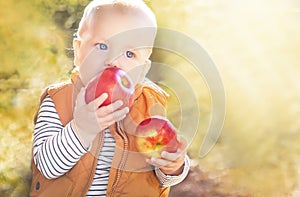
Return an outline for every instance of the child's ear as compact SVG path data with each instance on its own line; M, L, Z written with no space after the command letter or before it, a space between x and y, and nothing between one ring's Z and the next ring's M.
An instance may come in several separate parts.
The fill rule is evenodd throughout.
M75 38L74 37L73 42L74 58L74 65L79 66L79 51L81 43L81 41L79 39Z
M151 63L151 62L149 59L153 51L153 49L152 48L148 50L147 58L149 62L150 61L150 65ZM147 61L147 60L146 59L146 61Z
M151 60L147 59L144 65L143 66L143 70L141 74L143 75L141 75L144 79L145 77L149 71L151 67Z

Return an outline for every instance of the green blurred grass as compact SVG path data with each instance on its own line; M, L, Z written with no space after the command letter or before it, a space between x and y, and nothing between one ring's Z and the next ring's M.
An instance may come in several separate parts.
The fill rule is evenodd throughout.
M199 162L198 167L219 183L218 190L224 193L242 192L252 196L286 196L299 186L300 124L300 85L299 81L300 67L299 63L300 39L299 15L300 5L295 1L237 1L233 0L191 1L152 0L147 2L155 12L160 26L174 29L186 33L207 49L218 67L225 86L227 103L225 125L218 143L206 157L198 158L199 148L208 125L211 109L209 92L202 79L197 79L194 71L188 69L189 63L171 54L164 54L159 57L161 61L173 66L194 84L195 93L199 103L201 114L199 130L189 150L191 157ZM38 103L38 95L47 84L57 82L66 78L73 62L66 55L66 48L70 47L71 36L80 15L77 11L82 9L85 4L78 1L34 1L36 2L10 0L0 2L0 139L1 143L0 172L0 193L6 196L27 196L30 177L31 140L33 127L32 118ZM177 122L178 109L174 108L169 117ZM162 73L162 77L168 77L167 74Z
M0 6L0 77L0 139L1 145L0 150L1 154L0 159L0 190L1 196L28 196L29 185L30 181L30 168L32 139L33 123L33 116L36 111L41 91L48 84L66 78L70 69L71 61L65 55L65 37L59 29L51 22L51 18L46 17L36 4L28 1L12 1L1 1Z

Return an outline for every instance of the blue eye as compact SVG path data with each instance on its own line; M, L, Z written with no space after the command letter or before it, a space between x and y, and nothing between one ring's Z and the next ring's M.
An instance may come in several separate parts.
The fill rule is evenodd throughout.
M136 55L134 53L130 51L126 51L125 53L126 57L131 58L132 58Z
M106 44L102 43L98 43L97 45L98 49L103 50L107 50L108 48L108 46Z

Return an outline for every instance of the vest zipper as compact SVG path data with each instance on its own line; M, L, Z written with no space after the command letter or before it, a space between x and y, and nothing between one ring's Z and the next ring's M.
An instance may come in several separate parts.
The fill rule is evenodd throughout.
M119 163L116 174L116 177L112 185L112 189L110 195L112 197L116 189L120 179L122 173L121 169L123 169L126 163L127 158L128 154L128 138L126 134L125 134L123 129L121 128L120 123L119 121L117 124L116 122L116 132L122 139L124 143L123 144L123 150L120 163Z

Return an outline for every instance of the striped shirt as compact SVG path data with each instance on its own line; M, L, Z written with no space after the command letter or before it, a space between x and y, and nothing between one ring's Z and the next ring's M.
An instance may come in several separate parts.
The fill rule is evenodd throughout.
M88 150L84 146L69 122L64 128L55 109L54 103L50 96L46 96L41 105L39 112L37 121L34 129L33 144L33 155L35 164L44 176L49 179L57 178L69 171ZM110 168L114 154L115 146L115 140L108 129L106 129L104 135L104 143L99 155L96 170L93 181L86 196L105 196L107 188ZM157 176L161 183L162 188L163 187L171 186L179 183L187 176L189 169L189 158L186 156L184 172L178 176L170 176L163 173L157 168L155 171Z

